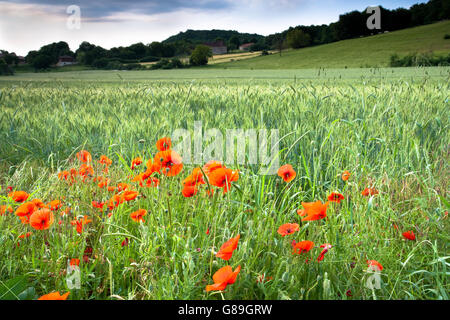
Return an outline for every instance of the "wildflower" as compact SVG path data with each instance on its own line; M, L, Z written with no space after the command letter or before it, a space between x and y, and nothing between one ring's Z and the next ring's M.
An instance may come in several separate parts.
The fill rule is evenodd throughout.
M136 157L138 158L133 159L131 165L131 170L133 170L138 166L142 164L142 159L140 157Z
M134 200L138 196L138 192L136 191L128 190L123 193L123 197L125 201L130 201Z
M268 276L270 277L266 277L265 275L262 275L258 276L258 277L256 282L259 283L267 282L274 279L272 278L274 277Z
M349 171L344 171L342 174L342 180L345 181L346 181L350 178L351 174Z
M350 289L346 291L346 295L349 297L352 297L352 292Z
M379 194L378 190L377 190L374 188L365 188L362 192L361 194L364 196L371 196Z
M158 187L159 183L159 179L155 177L151 177L146 180L146 186L149 187Z
M208 175L214 171L215 170L220 168L224 168L223 164L219 161L215 160L210 160L202 168L206 175Z
M139 210L134 212L130 214L131 219L132 219L136 222L145 222L145 219L144 221L143 216L147 215L147 210L143 209L139 209Z
M88 176L92 176L94 175L94 171L93 167L84 163L80 166L78 173L79 173L79 175L83 177L83 182Z
M129 239L127 237L122 241L121 245L122 247L127 246L128 246L129 242Z
M283 180L288 183L293 180L296 176L296 173L293 168L292 165L288 164L281 166L278 170L278 176L282 177Z
M51 201L48 205L48 206L52 211L56 211L60 209L62 205L62 202L59 200L55 200Z
M112 160L107 157L108 156L102 155L100 157L99 163L104 165L108 167L109 166L112 164Z
M182 191L183 196L186 197L191 197L197 194L198 190L196 186L195 185L193 186L185 185Z
M10 193L7 195L15 201L15 202L19 202L21 203L25 201L29 198L29 194L27 192L23 191L15 191Z
M234 238L232 238L226 242L221 246L219 251L216 255L216 257L221 258L227 261L232 257L233 251L237 248L239 239L240 239L240 234L239 234Z
M169 176L169 177L178 175L181 171L183 167L182 158L178 153L174 151L169 149L170 150L160 151L155 155L154 160L156 166L162 169L164 175Z
M239 175L238 171L234 171L230 169L222 167L223 168L218 168L214 170L210 173L208 177L211 185L221 188L223 188L224 193L228 192L231 187L231 182L236 181L239 179Z
M88 216L85 215L84 217L80 219L78 218L75 220L71 221L71 224L77 227L76 228L77 233L81 234L83 231L83 227L89 223L93 221L91 220L90 220Z
M227 286L227 285L235 283L235 281L241 269L240 265L233 271L231 267L229 266L221 267L213 276L214 285L207 285L206 287L206 291L209 292L209 291L224 290Z
M205 184L202 171L201 171L200 167L195 167L197 168L194 168L191 174L182 181L184 182L182 182L184 186L193 186L199 184Z
M103 209L104 205L105 205L105 202L93 201L92 200L92 205L94 208Z
M0 216L1 216L8 212L8 213L12 213L13 211L13 209L12 208L8 206L8 208L6 205L2 205L1 207L0 205Z
M282 225L278 228L277 232L284 237L284 236L292 234L299 230L299 225L296 223L287 223Z
M333 192L328 196L328 200L332 202L335 202L340 203L340 201L344 199L344 197L341 193Z
M62 295L61 296L59 292L54 292L47 294L46 294L37 299L40 300L67 300L68 295L69 297L70 292L68 292Z
M322 219L326 217L326 213L329 202L324 203L324 204L319 200L315 202L302 202L302 206L303 206L307 216L306 217L301 220L303 221L311 221L318 220Z
M317 261L322 261L324 259L324 255L328 252L328 250L332 248L332 245L327 243L320 245L320 248L324 248L323 249L319 255L317 259Z
M405 231L407 232L403 232L402 234L404 238L412 241L416 239L415 235L413 231Z
M29 220L30 224L34 229L39 230L45 230L50 228L54 221L54 219L52 211L46 208L44 208L36 211L30 216Z
M291 253L296 254L294 253L300 254L305 253L311 250L314 246L314 242L307 240L303 241L301 241L295 244L294 248L293 246L293 252Z
M92 158L91 154L88 151L84 150L80 150L76 155L76 156L80 162L84 163L88 163L92 162Z
M62 171L58 173L58 176L59 180L68 180L69 176L70 176L70 172L68 171Z
M375 271L382 271L383 269L383 267L378 261L374 260L367 260L368 266L370 268Z
M164 137L160 139L156 142L156 146L158 150L159 151L165 151L170 149L171 147L171 139L168 137Z
M98 184L99 189L100 188L103 188L108 187L109 183L110 183L110 179L102 177L98 177L100 181Z
M304 209L298 209L297 212L298 215L301 216L306 216L306 210Z
M69 264L71 265L69 266L79 266L80 262L80 260L75 258L73 258L74 259L71 259Z
M27 232L26 234L23 234L18 237L21 239L22 239L30 237L32 234L31 232Z
M27 224L29 223L29 219L32 214L37 210L45 207L44 203L40 200L39 199L35 199L29 202L26 202L21 205L16 209L15 214L16 215L21 219L22 223Z

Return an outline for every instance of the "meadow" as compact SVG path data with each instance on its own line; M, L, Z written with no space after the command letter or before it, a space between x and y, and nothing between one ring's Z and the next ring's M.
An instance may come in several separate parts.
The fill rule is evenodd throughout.
M69 299L449 299L449 218L449 93L450 67L429 68L363 69L245 70L202 69L145 71L91 71L26 74L0 78L0 207L0 299L34 299L52 292L69 293ZM193 130L193 121L202 121L203 129L278 129L280 133L280 165L290 164L296 175L292 180L276 175L259 175L257 165L226 164L233 172L224 184L217 183L214 171L204 163L186 164L173 176L152 169L160 155L156 142L179 128ZM21 205L38 198L47 217L44 230L19 215ZM70 289L66 281L67 266L79 266L81 277L81 289ZM308 202L327 203L326 216L310 214ZM18 203L10 193L23 190L30 196ZM377 273L381 287L371 287L366 284ZM328 197L334 192L344 197L339 203ZM149 184L135 178L149 172ZM194 176L194 167L201 167L193 184L186 183ZM127 192L133 195L128 199L120 198ZM221 276L212 277L220 268Z

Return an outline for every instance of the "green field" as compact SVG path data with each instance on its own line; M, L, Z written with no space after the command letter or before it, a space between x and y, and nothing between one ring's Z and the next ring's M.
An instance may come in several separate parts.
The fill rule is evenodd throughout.
M197 69L156 71L88 71L57 73L25 73L0 79L0 203L14 211L0 216L0 299L34 299L51 291L70 292L69 299L449 299L448 266L449 220L445 212L449 209L449 105L450 67L429 68L363 69L246 70ZM182 195L182 181L201 163L185 164L180 174L173 177L153 173L160 181L158 188L140 186L130 178L145 170L146 161L156 155L156 140L182 128L193 131L194 121L202 121L203 129L278 129L280 140L279 165L291 164L296 172L296 178L288 184L276 175L266 176L258 174L259 165L226 164L229 168L239 170L239 178L225 195L218 187L211 198L206 193L206 185L201 185L197 194L189 199ZM111 186L126 182L139 193L138 197L113 209L111 217L92 206L91 201L108 201L115 193L99 188L92 178L70 184L57 178L60 171L80 168L76 153L83 149L92 153L94 176L109 177ZM28 224L23 224L14 212L20 206L8 196L7 186L25 191L46 203L61 199L63 207L54 213L54 222L48 230L36 230ZM341 192L344 197L342 203L329 203L326 220L304 221L297 213L303 202L326 201L330 192ZM205 292L215 272L227 265L242 268L235 281L222 291ZM67 288L65 272L69 259L80 259L81 289ZM367 260L377 260L382 267L380 289L369 289L365 283L370 276ZM239 234L241 240L229 261L214 256L223 243ZM304 254L292 254L292 241L311 240L316 246ZM283 237L276 230L285 223L299 223L299 231ZM79 234L70 222L86 214L92 220ZM97 162L101 154L114 161L107 174ZM146 209L145 222L134 222L129 215L139 209ZM380 193L367 198L360 193L367 187L375 187ZM132 159L141 156L144 163L133 171L130 167ZM332 245L321 262L316 260L327 242ZM256 58L238 63L256 66L264 58ZM413 230L416 240L406 240L401 234ZM343 181L341 175L346 169L352 173L349 181ZM72 209L65 217L59 213L67 208ZM289 52L284 60L298 53ZM359 60L348 66L359 67ZM19 238L28 232L31 237Z
M341 68L380 67L388 67L391 54L405 55L418 52L420 53L433 52L437 54L448 54L450 50L450 40L443 37L450 31L450 21L444 21L438 23L381 34L368 37L346 40L324 45L295 50L284 51L281 56L276 54L220 64L215 65L210 67L218 68L255 69L288 69L311 68Z

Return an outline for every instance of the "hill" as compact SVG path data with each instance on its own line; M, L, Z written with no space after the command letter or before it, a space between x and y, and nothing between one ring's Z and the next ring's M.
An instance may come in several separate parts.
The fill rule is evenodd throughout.
M211 68L267 69L282 69L315 68L323 67L328 68L363 67L387 67L392 54L404 55L416 52L433 52L437 54L450 53L450 39L444 39L445 35L450 33L450 20L442 22L366 37L341 41L323 45L294 50L283 51L281 56L276 54L212 65Z
M180 32L176 35L170 37L163 41L163 43L173 43L179 41L186 41L194 43L205 42L212 42L219 38L228 41L233 37L237 37L241 43L250 42L256 42L262 40L264 40L264 36L257 34L241 33L237 31L227 30L192 30L188 29L188 30L184 32Z

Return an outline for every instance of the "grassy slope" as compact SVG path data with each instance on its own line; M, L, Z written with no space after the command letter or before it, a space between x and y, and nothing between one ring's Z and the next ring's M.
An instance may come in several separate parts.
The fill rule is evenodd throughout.
M450 31L450 21L445 21L437 23L363 38L353 39L338 42L319 46L296 50L290 50L283 53L281 57L278 54L250 59L219 64L213 67L239 68L242 69L252 68L259 69L281 69L314 68L322 67L331 68L356 67L378 67L387 66L391 54L397 53L401 55L414 52L425 52L432 51L436 53L446 53L450 52L450 40L445 40L444 35Z

